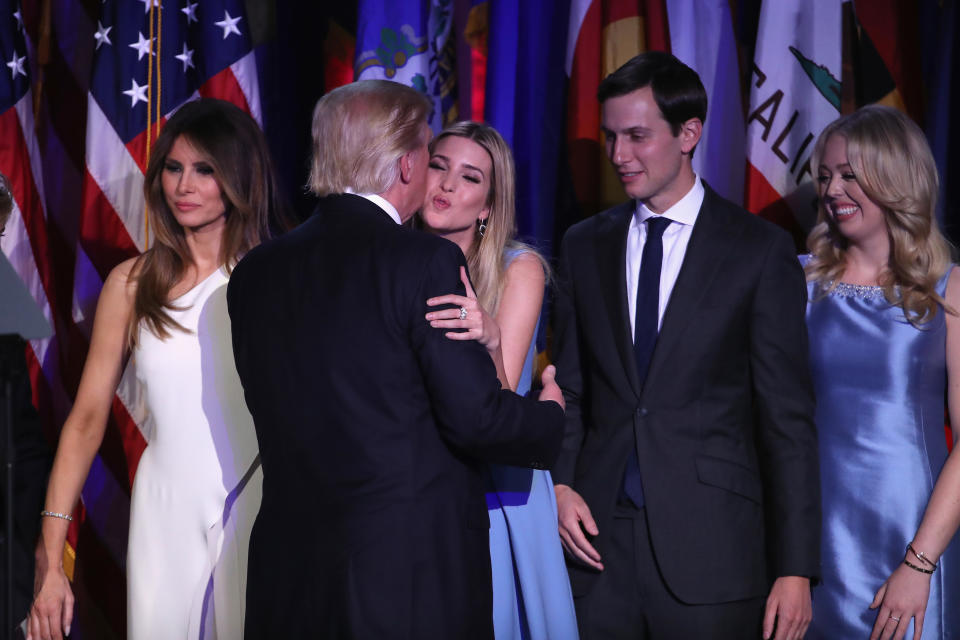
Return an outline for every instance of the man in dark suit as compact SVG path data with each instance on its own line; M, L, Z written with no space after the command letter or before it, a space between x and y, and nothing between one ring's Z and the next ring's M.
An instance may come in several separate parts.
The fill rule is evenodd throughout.
M653 51L634 58L602 81L599 91L607 154L632 200L577 224L568 231L562 245L555 323L556 376L567 402L564 448L554 470L561 537L567 552L582 638L751 638L776 636L777 640L801 638L811 615L810 578L817 576L819 561L819 480L804 316L806 293L803 275L788 234L716 195L694 172L691 161L706 115L706 95L697 73L669 54Z
M314 215L296 230L249 253L234 270L228 292L236 362L258 435L264 476L262 505L250 540L245 638L492 638L492 602L487 519L479 460L542 468L554 463L562 438L562 394L548 373L540 403L500 389L492 361L479 343L449 339L425 320L427 298L463 290L458 269L467 263L456 244L400 225L423 204L428 158L430 101L411 88L387 81L365 81L339 88L323 97L314 111L311 189L322 197Z

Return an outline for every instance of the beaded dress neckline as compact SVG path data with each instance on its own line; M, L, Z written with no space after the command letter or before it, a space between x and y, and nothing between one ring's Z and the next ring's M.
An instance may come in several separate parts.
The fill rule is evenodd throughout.
M842 297L853 297L865 299L885 299L884 286L874 285L861 285L842 282L838 282L835 287L831 290L832 282L827 282L824 287L824 290L829 290L830 294Z

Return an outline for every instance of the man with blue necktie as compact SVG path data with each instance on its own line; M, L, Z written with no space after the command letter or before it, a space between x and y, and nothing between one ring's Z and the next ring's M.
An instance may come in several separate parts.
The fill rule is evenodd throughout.
M631 200L575 225L566 233L561 250L555 318L555 362L567 405L565 442L554 472L561 535L566 551L582 638L766 638L801 639L811 616L810 581L818 575L820 511L816 438L804 316L807 288L788 234L718 196L693 170L692 158L706 118L707 97L697 73L668 53L651 52L635 57L605 79L598 89L607 154Z

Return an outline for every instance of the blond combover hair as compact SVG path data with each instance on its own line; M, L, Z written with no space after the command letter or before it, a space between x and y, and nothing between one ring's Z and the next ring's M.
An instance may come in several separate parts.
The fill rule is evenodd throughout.
M522 250L535 256L542 264L545 274L549 275L549 268L544 259L531 247L516 240L515 213L515 170L511 150L500 134L492 127L486 124L468 121L461 121L448 126L431 142L430 149L432 154L438 142L446 137L455 136L471 140L481 146L491 158L490 188L486 203L489 213L484 222L486 226L482 237L479 232L479 224L475 228L473 240L466 256L471 279L479 304L492 315L496 315L505 282L505 250Z
M880 281L889 302L902 307L909 322L917 326L932 320L941 306L951 313L956 313L936 291L936 284L951 266L950 246L937 227L935 213L939 182L935 162L923 132L904 113L890 107L871 105L838 119L825 128L817 140L810 162L811 173L817 176L827 141L836 134L847 141L847 160L861 189L883 212L890 240L890 256L888 265L881 274ZM817 223L808 237L807 245L812 256L806 267L807 279L817 283L821 296L836 286L846 267L847 240L840 234L820 197Z
M171 329L184 330L168 313L168 309L177 309L169 300L170 291L182 279L193 259L186 241L185 232L168 206L163 190L162 177L167 157L176 140L182 138L197 150L211 167L225 203L225 222L219 260L229 272L244 253L271 236L271 232L286 230L288 223L275 179L268 147L262 131L251 117L233 104L217 99L200 99L184 105L167 121L153 146L144 179L144 191L151 229L155 236L153 246L139 257L129 275L136 284L133 312L127 330L128 344L137 345L140 322L161 339L168 337Z
M383 80L364 80L340 87L322 96L314 109L312 126L313 152L309 182L310 190L318 196L350 192L366 194L382 194L393 185L399 174L398 160L405 154L423 145L427 119L432 105L426 96L412 88L395 82Z

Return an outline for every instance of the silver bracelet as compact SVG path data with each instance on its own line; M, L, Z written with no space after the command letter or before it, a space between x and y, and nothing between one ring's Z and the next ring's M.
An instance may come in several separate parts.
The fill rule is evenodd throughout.
M66 514L54 512L44 510L39 513L43 517L53 517L65 520L69 522L73 520L72 516Z
M937 568L937 564L933 562L926 557L924 552L919 552L913 547L913 543L911 542L907 544L906 550L912 553L918 560L935 569Z

